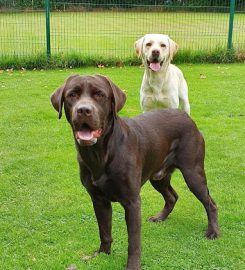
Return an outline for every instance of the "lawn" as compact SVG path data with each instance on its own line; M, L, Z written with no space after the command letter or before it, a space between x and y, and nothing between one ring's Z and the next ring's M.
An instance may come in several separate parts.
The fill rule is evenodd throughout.
M70 128L65 119L58 120L58 116L50 104L49 96L57 87L61 85L66 77L73 73L88 74L98 73L107 75L127 93L128 99L120 116L133 116L140 113L138 93L144 69L137 67L126 67L122 68L91 68L44 71L28 71L0 72L0 222L0 269L13 270L49 270L65 269L73 264L80 270L120 270L125 267L127 248L126 226L122 207L116 203L113 204L113 236L114 240L111 256L102 255L88 262L80 260L81 256L90 254L98 248L99 240L95 218L90 199L79 180L75 149ZM221 229L221 237L214 241L209 241L204 238L207 221L203 207L189 191L179 173L174 173L172 182L180 198L173 212L167 221L157 224L148 223L147 218L162 208L162 199L148 183L142 188L142 270L176 269L193 270L243 270L245 263L245 239L244 235L245 211L244 201L245 159L244 147L245 123L244 64L231 65L181 65L189 85L189 94L191 106L191 114L206 139L206 170L210 192L219 206L219 221Z
M133 44L138 38L147 33L162 33L170 35L179 45L181 50L203 50L207 51L216 49L217 47L223 49L227 47L229 17L229 13L159 12L122 12L52 12L50 21L51 23L51 50L53 54L74 52L79 53L84 56L100 56L125 58L134 56ZM0 42L1 49L0 56L25 55L33 55L46 52L46 40L45 19L44 12L19 12L17 13L0 13L0 23L1 27ZM234 25L233 41L235 49L245 50L245 14L235 14Z

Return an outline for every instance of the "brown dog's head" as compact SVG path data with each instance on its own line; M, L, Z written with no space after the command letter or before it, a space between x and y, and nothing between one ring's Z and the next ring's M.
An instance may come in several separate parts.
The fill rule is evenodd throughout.
M126 101L126 97L123 91L118 88L109 78L100 75L86 76L73 75L68 78L65 83L52 94L51 99L52 104L55 110L59 112L59 119L62 115L62 107L64 106L66 117L69 123L71 124L75 138L80 145L92 145L96 143L99 138L103 136L111 119L117 117L116 115L121 109Z

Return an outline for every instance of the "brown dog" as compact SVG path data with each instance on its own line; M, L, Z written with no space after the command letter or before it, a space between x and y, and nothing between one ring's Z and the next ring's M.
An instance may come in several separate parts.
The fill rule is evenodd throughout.
M218 238L217 208L208 191L204 168L204 141L195 124L187 114L174 109L152 111L130 119L121 119L117 114L124 105L126 98L124 93L106 77L98 75L94 76L82 76L76 75L68 78L65 84L55 91L51 97L51 102L61 118L63 103L66 117L72 128L77 149L81 180L91 197L98 223L101 242L98 252L110 253L112 240L111 232L112 216L111 201L117 201L124 207L128 233L128 253L127 270L140 270L140 255L141 251L140 242L141 221L140 212L140 188L149 178L153 187L164 196L165 205L160 213L150 218L150 221L164 221L173 209L178 196L170 184L171 175L176 168L181 171L189 188L204 206L208 217L208 228L206 234L208 239Z

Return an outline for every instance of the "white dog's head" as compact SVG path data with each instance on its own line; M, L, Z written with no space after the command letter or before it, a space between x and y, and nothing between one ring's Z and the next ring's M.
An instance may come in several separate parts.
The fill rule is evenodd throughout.
M162 66L163 66L163 63L170 63L177 51L178 47L176 43L171 39L170 39L168 35L156 34L147 34L135 42L135 48L136 52L139 57L141 56L146 67L150 69L155 72L160 71Z

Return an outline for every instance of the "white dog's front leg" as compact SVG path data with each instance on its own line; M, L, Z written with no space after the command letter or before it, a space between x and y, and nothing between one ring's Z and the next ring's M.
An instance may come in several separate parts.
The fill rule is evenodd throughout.
M141 108L143 112L149 111L154 108L154 102L152 97L150 96L143 96L140 101Z
M185 99L181 99L180 97L180 103L181 109L187 113L189 116L190 114L190 105L188 99L187 100Z
M190 106L189 101L185 101L185 103L183 105L183 109L189 116L190 114Z
M183 80L182 83L181 90L180 88L179 94L180 104L182 109L189 115L190 115L190 106L188 96L188 88L187 84L185 80Z

